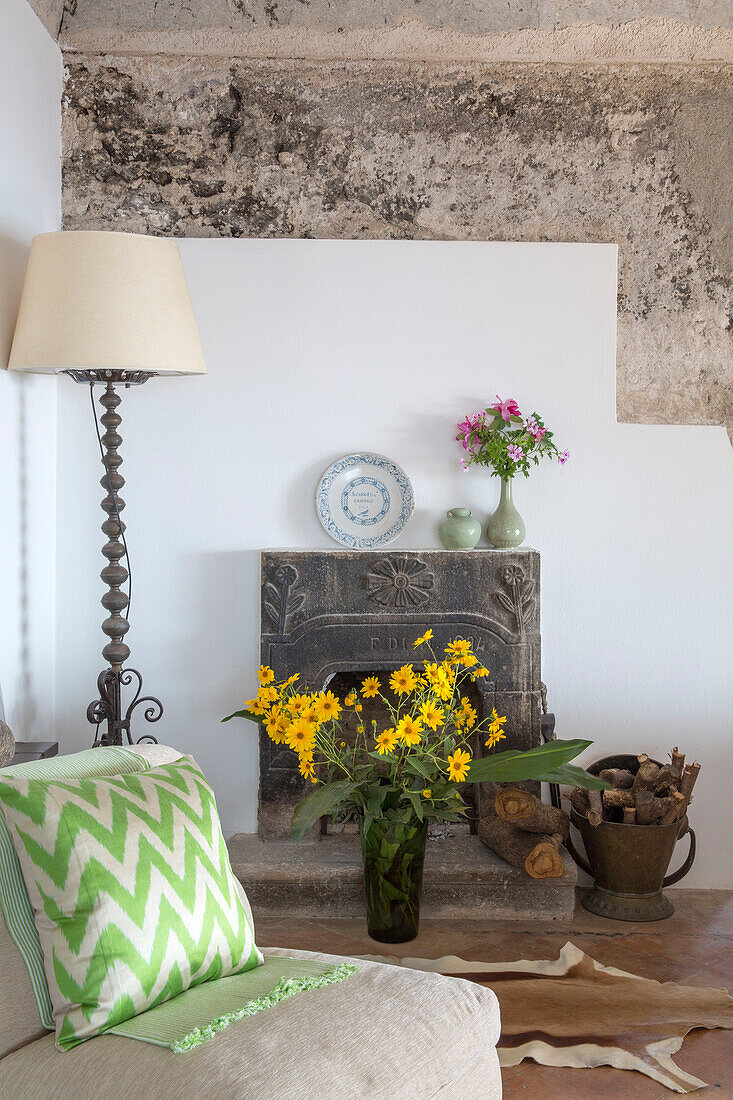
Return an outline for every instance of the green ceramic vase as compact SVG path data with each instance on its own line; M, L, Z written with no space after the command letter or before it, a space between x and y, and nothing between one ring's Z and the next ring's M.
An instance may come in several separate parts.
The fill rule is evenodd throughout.
M518 547L523 542L526 532L524 521L514 504L512 490L512 481L502 479L499 505L487 524L487 539L492 546L498 549L508 549Z
M446 518L442 520L438 526L438 533L443 546L450 550L469 550L474 549L480 537L481 531L481 524L473 518L470 510L465 508L452 508L446 514Z

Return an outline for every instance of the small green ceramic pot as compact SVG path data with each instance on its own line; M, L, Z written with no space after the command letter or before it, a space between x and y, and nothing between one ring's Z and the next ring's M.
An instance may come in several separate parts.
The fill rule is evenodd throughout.
M474 549L481 535L481 524L473 518L470 510L465 508L453 508L446 513L446 518L442 520L438 526L438 533L444 548L452 550L469 550Z

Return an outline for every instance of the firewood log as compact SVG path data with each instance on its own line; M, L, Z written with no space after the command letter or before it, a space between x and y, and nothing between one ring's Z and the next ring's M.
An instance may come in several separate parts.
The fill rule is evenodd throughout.
M668 764L660 768L655 781L654 790L656 794L660 795L666 792L679 789L679 785L681 780L681 772L672 764Z
M672 766L676 768L681 773L683 772L685 764L685 755L679 752L678 747L674 747L671 754L671 760Z
M495 799L495 811L500 818L527 832L546 834L560 833L564 840L569 831L569 817L564 810L545 803L531 793L520 788L507 787L499 791Z
M524 832L496 815L489 815L482 818L479 824L478 836L482 843L493 851L511 865L523 869L532 877L538 879L562 877L564 870L564 865L559 850L563 837L559 834L546 835Z
M625 806L623 809L623 824L637 824L635 806Z
M635 794L630 790L624 790L615 788L607 789L602 792L602 801L605 808L610 808L621 809L635 806Z
M637 792L636 799L636 820L639 825L656 824L672 804L672 800L667 798L658 798L649 789L644 789Z
M570 791L567 795L563 795L570 803L572 807L580 816L585 817L590 807L587 789L576 787Z
M673 789L668 799L669 804L667 809L660 819L660 824L666 825L674 822L683 815L688 803L685 795L678 791Z
M689 803L701 766L698 762L685 766L680 782L680 792L685 798L687 803Z
M631 771L624 769L611 768L603 769L599 774L599 778L611 784L613 788L622 789L632 788L634 781L634 775Z
M600 825L603 819L603 806L601 794L600 790L589 790L588 794L590 806L586 816L588 821L592 826L596 827Z
M635 777L633 786L633 790L637 791L645 789L654 790L657 777L660 770L658 765L651 761L646 754L642 754L639 758L639 768Z

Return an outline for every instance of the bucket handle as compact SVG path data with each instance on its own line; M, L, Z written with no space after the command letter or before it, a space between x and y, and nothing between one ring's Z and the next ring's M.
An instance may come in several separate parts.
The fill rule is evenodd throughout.
M594 873L586 859L581 855L575 846L569 834L565 841L565 846L576 863L584 871L594 879Z
M663 881L663 887L668 887L681 880L689 871L694 863L696 852L696 837L693 829L687 825L685 829L681 831L680 836L684 836L685 831L689 833L690 843L688 854L686 859L682 866L675 872L665 877Z

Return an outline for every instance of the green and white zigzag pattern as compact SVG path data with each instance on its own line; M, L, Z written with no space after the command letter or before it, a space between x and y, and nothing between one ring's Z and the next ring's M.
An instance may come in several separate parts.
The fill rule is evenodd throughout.
M16 945L25 963L39 1012L41 1024L49 1030L54 1030L53 1010L44 969L43 954L23 875L0 802L0 901L9 934ZM49 780L107 776L150 770L151 764L145 756L124 747L101 746L76 753L9 766L2 773L5 778L23 777ZM169 756L159 762L164 763L179 759L181 754L167 748L161 750Z
M252 929L237 892L211 789L193 762L179 761L136 775L54 782L29 778L0 779L0 801L16 847L36 915L60 1047L70 1047L200 982L249 969L261 963Z

